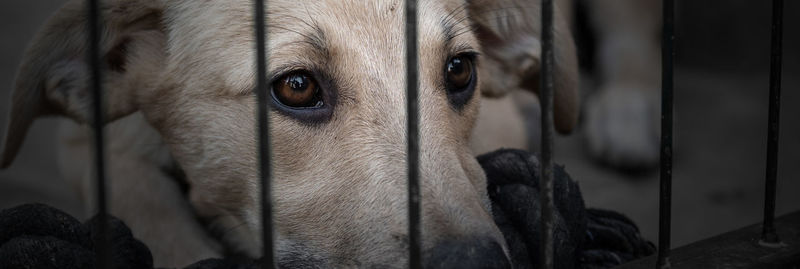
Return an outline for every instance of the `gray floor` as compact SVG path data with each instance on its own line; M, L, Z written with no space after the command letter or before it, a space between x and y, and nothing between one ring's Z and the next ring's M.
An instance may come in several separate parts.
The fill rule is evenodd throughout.
M702 68L679 66L676 76L674 201L673 208L673 243L678 246L759 221L761 216L766 145L767 75L760 66L756 72L714 73ZM656 240L658 208L658 171L643 175L623 174L602 166L588 158L583 147L581 132L557 140L557 161L566 165L567 169L580 183L589 206L618 210L628 215L641 225L644 235L648 238ZM55 119L39 120L30 132L17 160L10 169L0 172L0 209L26 202L42 202L54 205L76 215L82 215L79 199L59 178L55 168L53 131ZM0 125L5 126L11 87L15 70L25 46L36 29L61 1L46 0L0 1L0 33L4 37L0 42ZM800 210L800 164L800 125L800 81L798 77L800 66L795 52L787 57L795 57L785 65L779 175L778 213ZM784 46L788 48L798 47L796 42Z

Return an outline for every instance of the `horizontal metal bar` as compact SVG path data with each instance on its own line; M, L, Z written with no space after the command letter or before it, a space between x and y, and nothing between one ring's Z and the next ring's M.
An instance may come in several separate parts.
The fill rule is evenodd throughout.
M759 242L762 228L760 223L687 245L673 250L671 257L672 266L679 268L800 268L800 210L777 218L774 223L776 227L781 230L784 244L777 246L767 246ZM651 256L617 267L619 269L651 268L656 265L657 256Z

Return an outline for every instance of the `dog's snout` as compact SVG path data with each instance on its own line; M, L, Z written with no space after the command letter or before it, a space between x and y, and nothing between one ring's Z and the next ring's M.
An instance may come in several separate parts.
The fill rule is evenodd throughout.
M433 249L429 250L425 262L425 268L485 268L490 269L511 268L511 265L500 244L492 239L486 238L473 238L473 239L453 241L447 241L437 244Z

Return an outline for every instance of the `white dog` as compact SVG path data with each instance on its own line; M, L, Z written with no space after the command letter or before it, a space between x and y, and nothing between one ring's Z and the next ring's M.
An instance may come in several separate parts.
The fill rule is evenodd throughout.
M135 235L151 247L157 266L179 266L231 251L256 257L261 255L260 200L256 145L253 3L248 0L107 0L102 2L104 81L110 211L131 226ZM269 0L268 77L271 83L271 145L274 155L273 198L277 253L280 264L290 265L302 260L333 267L361 266L404 267L407 252L405 118L404 2L399 0L364 1L360 0ZM537 91L539 66L539 7L537 1L508 0L422 0L419 9L421 180L423 244L425 251L445 242L494 248L478 250L475 259L505 259L505 242L491 215L483 171L474 158L470 140L480 108L480 96L500 97L516 89ZM17 78L8 133L2 157L3 168L10 165L32 121L39 116L63 115L80 124L62 127L61 165L66 178L82 186L87 205L94 204L88 147L92 142L86 131L90 104L85 2L72 0L56 13L29 47ZM574 46L561 3L556 14L556 130L569 132L577 123L577 71Z

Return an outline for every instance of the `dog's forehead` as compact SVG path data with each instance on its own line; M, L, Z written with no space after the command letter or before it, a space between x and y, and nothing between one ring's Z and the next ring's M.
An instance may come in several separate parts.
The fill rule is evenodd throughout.
M171 74L184 76L183 81L190 84L194 78L213 78L235 92L246 92L252 88L255 68L254 57L255 38L254 34L253 5L252 0L221 0L217 1L175 1L167 7L166 15L169 39L168 46L168 69ZM363 53L363 57L385 57L391 61L396 61L404 55L405 27L405 0L372 1L354 0L277 0L269 2L267 14L269 27L268 50L272 57L288 45L313 46L310 42L321 36L332 43L318 42L322 45L348 46ZM465 0L424 0L419 2L419 42L422 52L426 48L437 47L456 31L466 29L468 24ZM305 51L282 50L286 53L301 57Z

